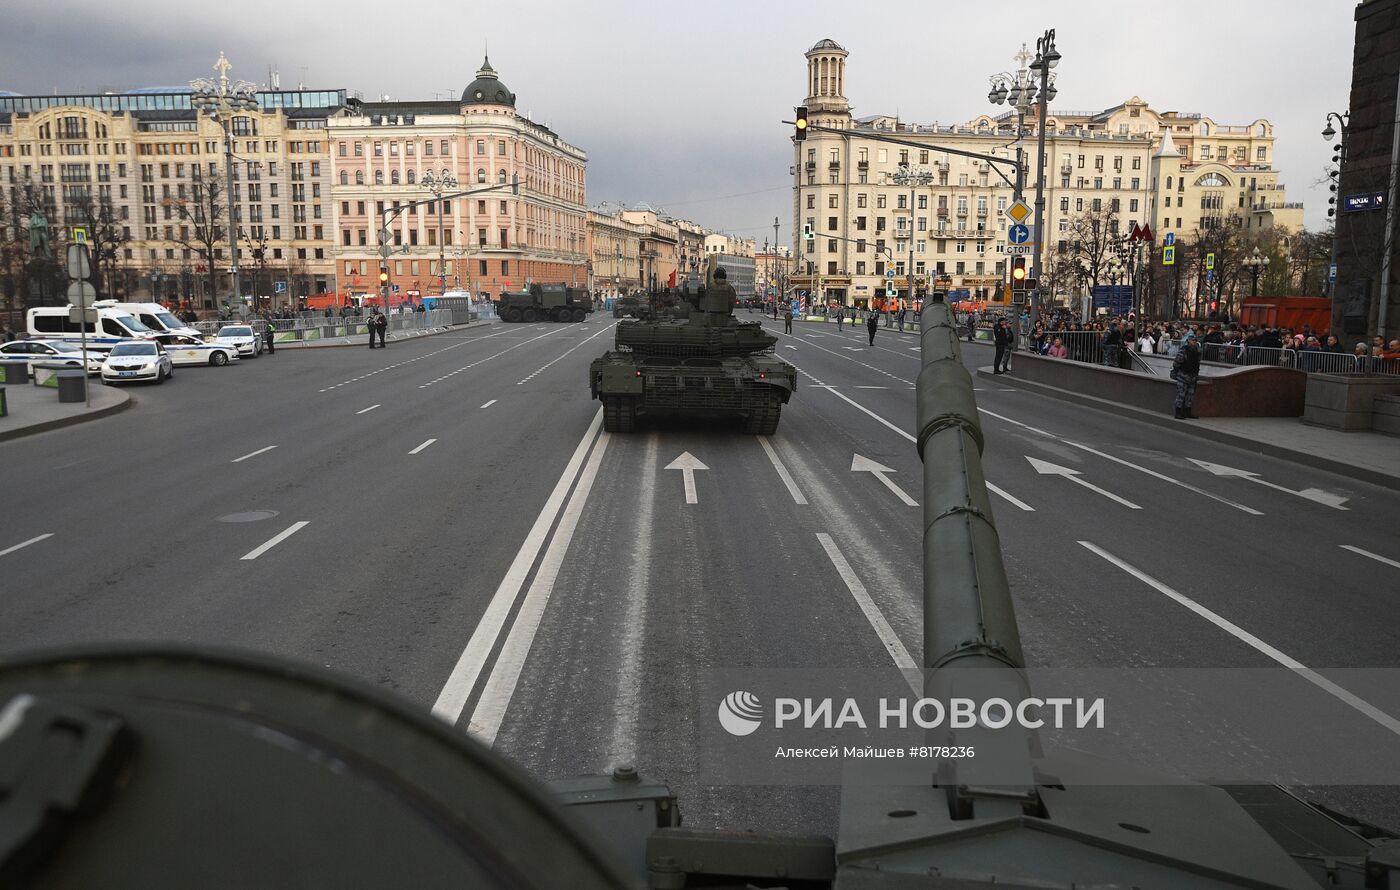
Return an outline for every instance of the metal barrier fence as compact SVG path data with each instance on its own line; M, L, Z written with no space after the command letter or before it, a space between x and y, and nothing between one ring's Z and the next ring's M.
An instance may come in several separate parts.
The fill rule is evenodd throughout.
M292 319L272 319L275 343L301 342L338 337L367 335L368 316L300 316ZM400 313L387 316L389 333L443 328L457 324L464 324L478 318L478 312L459 309L440 309L424 312ZM191 325L204 334L216 334L220 328L231 325L250 325L258 336L264 336L268 322L260 317L246 321L201 321Z

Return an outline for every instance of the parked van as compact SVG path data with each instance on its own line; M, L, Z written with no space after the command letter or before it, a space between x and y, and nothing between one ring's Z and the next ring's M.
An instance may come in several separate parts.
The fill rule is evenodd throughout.
M31 338L64 341L78 343L82 338L84 325L86 329L87 346L92 351L107 352L119 341L133 339L152 339L157 335L127 311L109 306L93 307L98 314L98 323L85 325L70 319L70 311L78 307L37 307L29 309L26 316L28 333Z
M97 308L111 308L123 311L132 316L148 328L159 334L172 334L199 337L202 333L176 318L171 312L159 303L121 303L111 300L100 300L91 304Z

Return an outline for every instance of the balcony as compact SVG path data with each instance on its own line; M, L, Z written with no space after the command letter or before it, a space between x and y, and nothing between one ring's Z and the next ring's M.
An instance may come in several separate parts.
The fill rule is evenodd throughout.
M966 217L970 214L968 208L964 206L957 207L957 216L962 217Z
M858 170L864 171L868 170L869 166L869 161L863 159L859 160L857 164Z
M839 170L840 166L840 161L830 161L828 165L828 169L834 171Z
M982 207L977 208L977 216L980 218L986 218L988 215L988 208Z
M804 166L806 171L810 172L814 172L816 168L816 161L807 161Z
M941 219L947 219L949 216L949 208L941 206L937 208L936 213L937 217Z

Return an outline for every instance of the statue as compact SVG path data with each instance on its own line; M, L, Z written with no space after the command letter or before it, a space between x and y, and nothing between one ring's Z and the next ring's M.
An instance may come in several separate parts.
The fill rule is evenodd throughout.
M50 247L49 230L48 221L42 213L35 211L30 218L29 234L31 247L31 251L37 256L52 258Z

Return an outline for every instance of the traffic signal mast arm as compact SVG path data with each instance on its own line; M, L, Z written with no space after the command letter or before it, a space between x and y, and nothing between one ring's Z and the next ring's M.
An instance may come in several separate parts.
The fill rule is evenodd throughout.
M387 244L387 240L384 236L385 231L390 223L401 214L416 207L432 203L441 200L447 200L510 188L514 193L519 194L519 174L513 174L511 183L499 183L481 189L467 190L443 194L440 198L436 196L412 201L395 207L388 207L381 212L382 222L379 235L381 248Z
M895 265L895 260L889 248L880 248L872 241L865 239L856 239L848 238L832 234L823 234L819 236L813 231L813 241L818 237L826 239L844 241L858 244L864 240L866 244L874 251L883 254L888 260L891 266Z
M858 134L859 138L927 150L936 151L978 159L988 162L1008 186L1014 189L1016 184L995 165L1006 165L1014 175L1018 168L1017 162L1008 159L918 142L863 131ZM805 129L812 132L825 132L849 137L853 131L816 125L809 122ZM795 121L782 121L782 123L795 125Z

